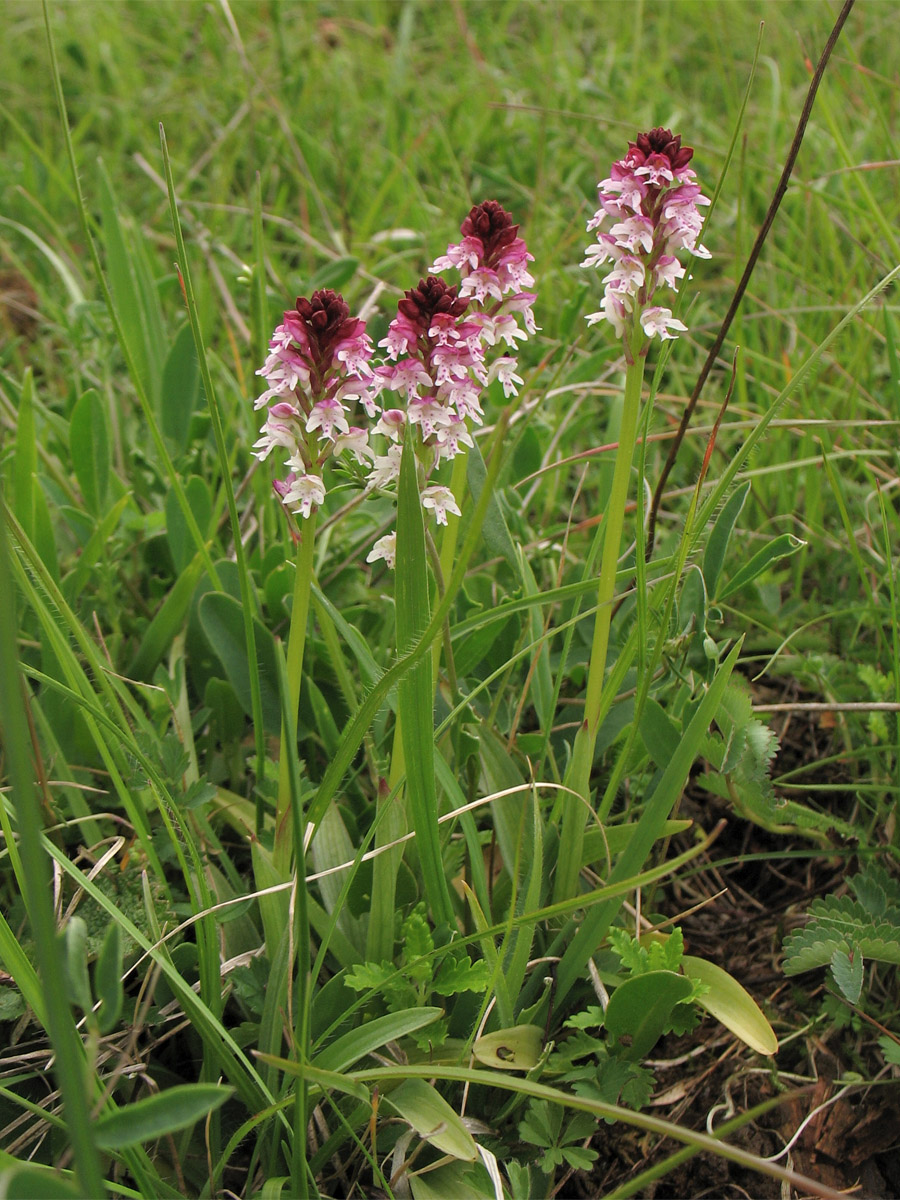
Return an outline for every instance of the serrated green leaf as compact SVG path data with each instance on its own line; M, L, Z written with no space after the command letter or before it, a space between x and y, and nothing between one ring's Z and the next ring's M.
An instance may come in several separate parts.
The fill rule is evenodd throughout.
M853 1004L857 1003L861 994L863 979L863 956L858 946L853 946L849 953L842 948L836 949L832 955L830 964L833 977L838 987L846 999Z
M848 883L865 909L875 918L885 918L893 921L894 917L888 917L889 910L893 908L900 910L900 883L890 877L884 868L875 864L868 864L862 872L848 879ZM900 911L895 923L900 924Z
M403 941L403 959L405 973L418 982L424 982L432 977L434 970L434 962L429 958L434 948L434 941L427 921L420 911L413 911L403 924L401 931L401 937Z
M447 957L441 963L431 985L432 991L444 996L451 996L464 991L482 992L489 986L491 979L491 969L483 959L473 962L467 958L455 959Z
M841 937L830 936L820 928L811 926L794 932L784 941L784 959L783 970L788 977L829 964L835 949L846 948Z
M385 962L381 964L367 963L354 965L344 976L344 984L356 991L365 991L369 990L378 991L383 988L387 981L396 974L396 970L392 964Z
M650 970L661 970L678 971L681 965L683 954L683 934L680 928L675 927L668 937L657 934L651 934L648 938L642 939L647 951L647 964Z

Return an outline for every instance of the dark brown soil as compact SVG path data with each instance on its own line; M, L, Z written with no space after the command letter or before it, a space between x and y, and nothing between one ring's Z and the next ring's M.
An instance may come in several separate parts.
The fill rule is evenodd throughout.
M832 1101L812 1118L778 1163L833 1190L872 1200L900 1198L900 1109L894 1084L838 1092L851 1071L870 1081L883 1067L875 1027L832 1001L839 1016L849 1018L842 1028L821 1010L827 998L824 970L788 979L779 966L784 934L800 923L811 898L841 889L845 876L858 868L845 851L832 857L804 840L776 837L738 820L731 820L701 869L667 886L664 900L673 913L697 909L680 921L688 952L716 962L737 978L763 1008L782 1042L774 1064L745 1047L712 1019L684 1039L665 1038L654 1050L652 1066L658 1078L653 1113L687 1128L708 1132L766 1100L782 1095L782 1103L730 1135L728 1142L763 1158L780 1154L813 1111ZM698 1200L702 1197L796 1200L819 1192L802 1190L712 1155L699 1153L636 1193L647 1200ZM601 1153L592 1175L571 1176L556 1195L567 1197L601 1197L680 1150L680 1145L619 1126L602 1127L591 1145ZM710 830L719 815L705 792L686 799L684 812Z
M658 1079L651 1112L683 1127L709 1133L767 1100L781 1102L728 1136L729 1144L776 1162L828 1189L874 1200L900 1198L900 1101L877 1044L878 1028L828 994L824 969L787 979L780 965L784 935L801 923L812 898L842 890L846 876L859 869L853 845L835 845L834 852L801 836L775 836L734 816L728 806L700 788L691 787L679 811L708 832L724 817L728 823L700 866L666 884L658 897L683 930L687 951L722 966L745 987L765 1011L782 1044L774 1061L755 1054L712 1019L687 1037L665 1039L655 1048L652 1066ZM833 716L799 711L771 719L781 744L774 775L803 768L805 782L830 785L826 794L835 814L850 820L855 800L851 773L839 759L840 745ZM822 1193L816 1188L800 1188L704 1152L676 1164L634 1194L647 1200L698 1200L702 1197L789 1200ZM555 1194L564 1197L603 1197L681 1150L680 1144L617 1125L601 1127L591 1144L600 1154L593 1172L570 1175ZM754 685L756 703L778 703L800 699L779 680L771 687ZM883 1086L844 1088L844 1082L855 1073L862 1081L880 1076ZM896 1008L889 995L885 1006L873 1005L874 1013ZM888 988L896 990L896 974L886 972Z

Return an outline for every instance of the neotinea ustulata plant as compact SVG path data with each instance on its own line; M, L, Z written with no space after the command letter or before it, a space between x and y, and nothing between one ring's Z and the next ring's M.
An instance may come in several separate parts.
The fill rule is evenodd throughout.
M142 1149L144 1141L208 1121L195 1145L215 1191L243 1139L251 1139L254 1183L287 1178L292 1195L314 1194L323 1168L340 1153L387 1191L408 1174L413 1192L431 1183L450 1196L471 1173L480 1191L501 1186L493 1132L549 1178L559 1167L584 1165L582 1117L548 1115L547 1103L609 1119L637 1119L651 1083L641 1062L666 1030L689 1030L699 1009L710 1012L762 1054L778 1045L761 1010L727 973L683 953L682 936L621 915L627 898L695 856L696 848L656 867L649 862L660 841L684 826L670 817L711 726L727 722L726 694L739 650L710 655L685 685L640 696L631 717L649 752L629 741L625 756L640 783L633 809L607 821L616 792L595 807L591 780L595 748L643 637L652 679L671 640L676 591L689 549L685 538L669 579L652 579L654 622L633 623L608 662L616 575L637 432L645 351L684 327L653 295L683 275L675 251L697 249L699 195L678 138L655 129L639 137L600 189L613 221L588 260L613 259L603 314L623 341L627 414L601 538L599 589L592 572L553 602L597 596L585 715L573 746L547 748L538 783L506 746L509 729L490 689L530 656L541 661L540 704L550 728L563 674L542 651L561 633L542 618L547 600L513 535L500 484L511 414L528 390L516 354L536 332L531 256L510 214L494 199L472 207L460 237L402 297L379 345L339 292L321 287L288 308L272 337L257 405L266 415L253 451L281 467L274 491L296 552L286 658L253 612L251 629L281 734L277 781L268 794L266 762L256 762L261 788L256 806L198 776L186 720L182 744L148 755L130 724L147 722L123 701L112 764L154 876L166 883L147 811L166 829L185 926L162 930L153 886L143 890L148 928L142 929L63 854L59 866L131 939L109 938L94 956L79 920L72 920L64 948L73 1000L84 1017L88 1049L116 1031L127 954L149 956L191 1024L202 1078L174 1094L121 1105L94 1072L91 1096L109 1109L93 1126L97 1144L149 1194L168 1194ZM322 585L315 551L322 531L356 520L370 537L363 554L391 601L396 656L382 661ZM466 570L485 541L500 549L527 642L490 660L492 638L473 642L497 619ZM50 630L66 599L41 575L49 601L33 586L27 532L15 527L21 587ZM249 909L239 873L207 821L207 809L249 843L256 890ZM311 668L311 630L343 687L341 728ZM161 684L160 721L184 701L178 670ZM237 555L249 604L259 603L262 567ZM189 312L199 330L172 188L172 208ZM201 622L237 605L215 591L199 602ZM487 439L475 435L492 408L501 410ZM699 635L700 603L691 601L688 632ZM547 809L560 797L562 843ZM95 677L112 690L98 659L90 659ZM304 688L313 721L299 717ZM463 1100L456 1084L482 1085ZM214 1115L228 1101L230 1125Z
M555 863L543 855L540 812L519 806L519 830L502 814L498 830L506 890L493 895L478 871L463 892L475 934L460 940L461 902L447 884L453 855L440 838L438 792L450 799L447 768L434 750L435 673L442 663L458 705L450 715L474 713L441 620L449 610L490 498L490 475L475 498L467 469L474 427L483 421L482 392L495 379L512 402L523 383L513 351L535 331L530 256L509 214L494 200L475 206L462 226L463 237L431 269L461 274L459 285L430 274L405 294L377 357L364 325L334 292L317 292L284 314L261 372L270 385L256 403L268 412L255 449L261 461L277 450L289 473L274 488L286 510L299 518L300 547L288 657L291 721L295 716L313 571L316 516L337 480L363 505L386 491L397 497L397 530L380 535L366 558L395 570L396 646L412 665L399 677L390 761L367 840L374 850L367 929L348 919L349 885L326 901L333 952L348 938L364 951L365 963L347 954L341 991L325 986L345 1004L322 1029L322 1050L311 1047L311 1063L340 1061L327 1044L360 1010L386 1030L405 1030L407 1059L452 1067L473 1058L492 1071L524 1072L604 1104L642 1106L650 1090L640 1062L665 1031L691 1029L699 1009L709 1010L760 1053L774 1054L777 1039L756 1004L726 972L684 954L680 935L610 928L628 887L639 881L711 722L718 718L738 648L710 670L698 697L673 709L664 741L682 736L636 823L585 830L595 742L622 678L607 661L617 566L641 407L644 364L653 339L668 340L687 327L657 302L659 288L675 288L685 272L677 253L708 254L698 243L704 198L688 165L692 152L667 130L656 129L638 138L600 187L601 207L588 228L599 231L585 266L612 261L602 310L588 320L611 322L625 354L625 401L619 448L603 530L594 636L589 665L585 719L578 730L564 782L561 841ZM547 1011L548 995L527 995L541 971L528 968L541 918L586 906L601 918L588 952L577 934L564 951L555 990L561 1002L579 975L594 978L599 1003L576 1011L556 1044L534 1018ZM426 903L399 925L394 920L401 856L396 844L412 825ZM274 859L281 872L303 853L289 841L291 794L282 769ZM474 1153L470 1138L441 1146L410 1113L439 1099L420 1084L401 1115L432 1145L464 1160ZM327 787L312 800L312 852L323 830L353 854L339 814L320 804ZM581 868L598 858L598 831L611 872L594 896L580 892ZM466 813L463 828L471 857L482 843L478 829ZM546 1147L542 1170L581 1160ZM267 1061L303 1079L304 1065L274 1057ZM392 1068L386 1065L378 1086L391 1101ZM353 751L365 730L360 720L347 726ZM536 1112L522 1124L534 1135L540 1124ZM502 894L515 922L504 929ZM523 852L523 820L534 834ZM495 736L481 724L482 745ZM492 466L503 449L495 441ZM282 739L297 735L287 723Z

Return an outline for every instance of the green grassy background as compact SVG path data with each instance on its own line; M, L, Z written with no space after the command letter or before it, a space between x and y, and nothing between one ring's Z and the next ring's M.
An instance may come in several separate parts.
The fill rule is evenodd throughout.
M692 341L708 344L774 187L809 78L808 58L817 59L835 13L833 4L720 4L516 3L479 4L104 4L50 5L72 129L88 202L95 204L101 158L123 215L147 249L169 331L181 321L169 224L159 179L158 121L165 125L189 239L211 268L196 272L208 335L243 395L252 395L260 347L246 343L247 292L236 280L253 255L251 212L256 173L260 175L273 311L318 281L331 261L352 256L360 265L343 290L359 304L379 279L393 289L409 287L454 234L470 204L493 195L513 210L536 258L543 337L534 353L553 354L561 341L598 345L577 317L593 307L600 289L578 268L597 181L637 130L659 122L682 132L708 191L716 184L736 124L761 22L765 22L759 68L731 172L707 240L715 256L696 270L700 299L692 320ZM747 375L737 398L751 414L780 387L807 350L897 257L895 168L862 166L892 159L891 31L898 20L890 5L862 3L852 15L820 94L793 181L731 340L744 348ZM6 69L0 90L5 119L0 201L3 215L39 233L82 281L85 265L48 76L40 7L14 2L4 8ZM6 352L6 365L36 360L65 378L114 366L91 362L96 347L66 335L80 332L54 266L14 229L2 226L3 256L33 282L42 316L58 334ZM892 415L882 338L860 332L842 343L839 361L799 403L800 415L868 419ZM585 401L573 427L588 436L596 414ZM252 433L252 417L235 403L236 432ZM798 498L795 480L776 485L778 501ZM673 410L690 376L672 379ZM691 371L685 347L672 371ZM539 416L551 426L559 420L558 407ZM706 394L710 406L719 398L715 380ZM775 461L790 456L773 444Z
M696 265L691 325L662 381L656 430L676 422L703 353L721 319L777 180L811 72L837 11L830 3L685 3L296 4L90 3L50 6L75 148L89 207L101 223L104 172L129 244L145 262L158 294L158 360L144 366L157 379L184 315L161 174L157 123L165 125L212 366L241 470L257 423L250 407L267 332L285 304L317 285L337 282L353 306L375 309L375 334L389 321L396 294L414 283L453 237L470 204L490 195L511 208L536 259L540 335L524 352L535 393L550 392L531 412L542 460L584 450L602 441L608 400L602 388L552 391L578 377L578 364L591 350L613 348L581 319L599 301L599 281L579 269L598 180L640 127L668 124L696 148L695 165L708 193L716 186L732 139L762 24L760 61L734 158L706 239L714 258ZM823 83L788 194L695 421L705 426L722 398L733 348L742 352L730 422L761 413L828 329L900 258L891 46L899 18L891 5L860 3L852 14ZM85 386L98 386L112 414L116 465L123 480L147 450L133 396L90 273L60 139L39 5L13 2L4 7L3 156L0 165L0 250L6 267L29 281L38 318L23 338L7 327L2 350L4 427L12 426L17 380L28 363L39 372L39 403L66 417ZM782 417L838 421L835 428L778 427L753 462L755 509L747 511L747 552L757 536L790 529L810 543L792 562L784 595L769 591L772 625L759 639L770 650L797 624L857 594L868 602L882 559L873 487L894 479L896 428L898 380L887 315L874 309L847 330L811 384L795 393ZM268 270L268 313L253 315L245 265L253 261L252 209L259 175ZM578 475L556 472L534 499L539 520L561 531ZM688 438L669 486L691 487L704 449L704 437ZM861 617L835 625L839 655L875 637ZM819 464L822 449L833 451L848 510L843 516ZM713 474L744 434L741 428L721 434ZM676 493L663 512L664 532L684 508ZM591 518L590 478L573 516ZM653 447L647 477L656 478L662 450ZM129 480L141 493L151 462Z

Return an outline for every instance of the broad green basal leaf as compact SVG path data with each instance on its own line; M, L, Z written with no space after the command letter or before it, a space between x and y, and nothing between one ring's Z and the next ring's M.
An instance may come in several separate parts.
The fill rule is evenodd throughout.
M778 1040L768 1021L748 992L728 973L716 965L694 956L683 956L682 969L689 978L705 985L710 989L696 1002L723 1024L736 1036L757 1052L769 1056L774 1055L778 1049Z
M536 1025L525 1024L493 1032L477 1039L473 1047L473 1052L477 1060L485 1065L496 1069L529 1071L539 1062L543 1050L544 1030Z
M692 993L691 981L683 975L667 970L656 970L630 978L616 988L611 997L605 1015L605 1026L618 1040L627 1037L631 1040L624 1057L634 1060L640 1059L651 1050L669 1023L673 1008Z
M458 1159L473 1162L477 1156L477 1148L473 1138L464 1125L461 1118L440 1095L430 1083L421 1079L412 1078L406 1080L397 1088L384 1096L383 1103L392 1107L421 1137L429 1142L437 1149Z

